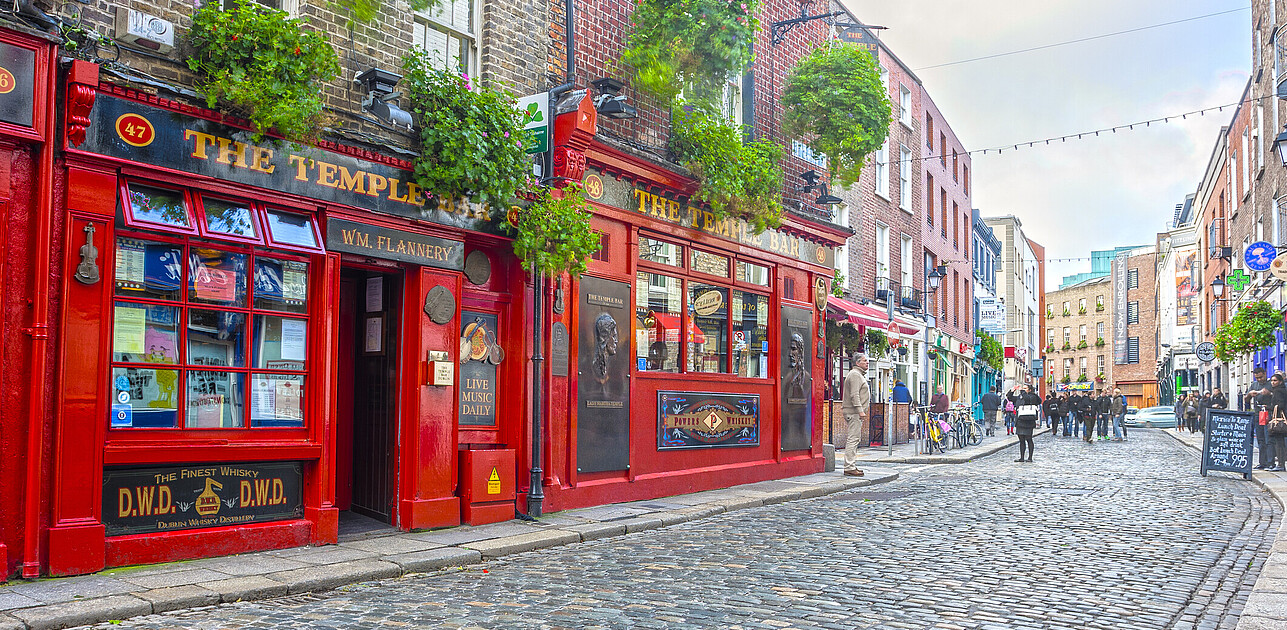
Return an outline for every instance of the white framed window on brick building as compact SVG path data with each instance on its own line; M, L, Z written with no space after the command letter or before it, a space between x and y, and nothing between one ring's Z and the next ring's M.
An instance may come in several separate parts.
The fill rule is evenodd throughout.
M741 125L743 118L743 110L742 87L743 75L736 73L731 73L725 82L722 98L722 112L725 119L735 125Z
M912 259L913 243L912 237L905 235L901 235L900 254L900 281L905 290L913 288L913 263Z
M266 7L286 12L290 18L298 18L300 0L254 0L255 3L262 5ZM220 0L220 8L225 11L233 9L236 4L236 0Z
M1106 361L1106 355L1098 355L1097 359L1098 373L1102 375L1105 371Z
M412 45L428 51L433 66L441 70L454 70L472 75L476 73L477 63L477 13L475 0L444 0L428 10L414 12L412 31Z
M878 223L876 226L875 238L876 252L876 274L877 278L889 278L890 272L890 248L889 227Z
M900 85L899 102L900 107L899 118L900 123L909 129L912 129L912 95L910 90L904 85Z
M874 159L875 194L879 195L886 199L889 197L889 185L888 152L889 142L887 138L881 148L876 151Z
M912 160L911 151L905 146L900 146L899 174L900 184L900 193L899 208L910 213L912 208L912 184L911 180L912 168Z

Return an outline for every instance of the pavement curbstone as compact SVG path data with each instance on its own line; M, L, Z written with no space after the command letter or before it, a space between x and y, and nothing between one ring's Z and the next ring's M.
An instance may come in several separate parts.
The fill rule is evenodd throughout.
M64 628L108 622L152 613L151 603L133 595L113 595L105 597L85 599L32 608L14 610L11 614L23 621L29 630L60 630Z
M738 497L714 502L715 504L725 507L726 511L731 511L759 507L764 504L762 497Z
M286 585L263 576L246 576L204 583L197 585L220 594L220 602L225 603L230 603L238 601L263 599L286 595L288 590Z
M461 547L475 550L481 553L482 557L487 559L500 557L506 555L553 546L567 544L581 541L580 533L560 530L549 530L473 542L461 545Z
M578 533L581 541L589 541L622 535L626 534L626 529L625 525L613 522L607 523L590 523L565 527L562 528L563 530Z
M26 625L20 621L4 614L0 614L0 630L26 630Z
M650 530L659 528L663 526L662 520L651 516L642 516L634 518L626 519L617 522L625 525L627 534Z
M482 556L479 551L470 549L448 547L384 556L381 560L399 565L404 573L431 571L451 567L478 563L482 561Z
M286 585L289 594L333 589L339 586L373 580L397 577L403 573L401 567L395 563L378 560L356 560L347 562L288 570L269 574L268 578Z
M696 517L689 513L681 511L663 511L652 515L660 519L663 527L674 525L694 520Z
M802 490L782 490L767 495L762 499L764 505L770 505L784 503L784 502L798 500L802 494Z
M166 587L135 593L136 596L151 603L153 613L162 613L182 609L213 605L220 603L220 593L196 585L184 585L182 586Z

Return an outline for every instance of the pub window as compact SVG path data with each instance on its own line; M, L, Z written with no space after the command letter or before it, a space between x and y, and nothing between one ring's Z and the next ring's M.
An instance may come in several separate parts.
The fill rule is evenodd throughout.
M639 241L639 256L641 260L649 262L658 263L675 267L683 267L684 263L683 252L683 246L640 236Z
M729 345L727 335L729 289L697 282L689 282L690 317L693 322L692 330L688 331L688 371L693 372L723 373L729 371L727 358Z
M768 376L768 315L769 303L768 296L741 291L733 291L732 311L733 319L733 373L743 377L764 378Z
M597 261L604 262L609 262L609 240L607 234L597 231L593 231L599 238L600 247L591 254L590 258Z
M694 249L691 250L691 270L702 274L727 278L729 275L729 258L723 256Z
M769 268L768 267L742 261L737 261L736 266L736 281L766 287L770 286Z
M220 235L230 242L217 244L190 237L134 233L118 234L114 251L110 423L111 428L231 429L304 426L307 332L309 262L289 253L256 251L249 242L260 237L260 209L253 204L202 198L190 193L130 185L124 211L140 225L138 209L168 207L165 217L189 216L187 225L198 226L208 235ZM310 216L288 215L302 218L317 246ZM176 205L176 201L189 199L195 204Z
M635 326L637 368L643 370L673 372L679 372L680 344L680 328L683 317L684 302L680 279L673 277L639 270L636 281L636 311Z

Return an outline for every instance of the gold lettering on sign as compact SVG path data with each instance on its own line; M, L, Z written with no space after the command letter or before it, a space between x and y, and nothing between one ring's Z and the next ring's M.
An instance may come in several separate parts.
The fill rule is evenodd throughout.
M211 155L206 149L215 148L215 162L272 175L275 170L275 165L271 163L274 153L272 149L235 141L231 139L204 133L185 128L184 139L193 142L193 149L189 156L202 160L209 160Z

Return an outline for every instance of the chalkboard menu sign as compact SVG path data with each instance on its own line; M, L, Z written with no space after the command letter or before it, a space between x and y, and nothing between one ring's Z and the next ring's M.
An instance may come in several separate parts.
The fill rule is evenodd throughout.
M1205 419L1206 428L1201 461L1201 473L1204 477L1208 471L1223 471L1241 473L1247 480L1251 478L1255 412L1242 412L1219 409L1207 409Z

